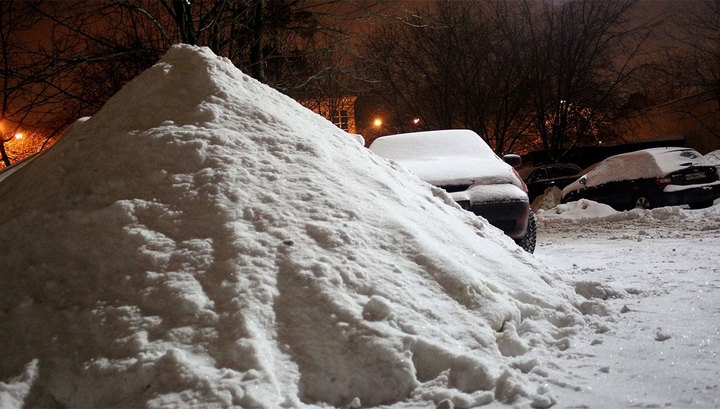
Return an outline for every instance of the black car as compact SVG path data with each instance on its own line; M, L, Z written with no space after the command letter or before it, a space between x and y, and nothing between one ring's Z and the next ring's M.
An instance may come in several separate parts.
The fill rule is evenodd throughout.
M687 148L670 147L666 148L653 148L612 156L594 166L577 180L566 187L561 194L563 203L584 198L607 204L618 210L626 210L638 207L645 208L679 205L687 205L692 208L701 208L711 206L720 195L720 183L717 169L693 149Z
M521 173L528 189L528 195L531 202L537 197L543 194L545 190L551 187L556 187L562 189L577 179L582 170L579 166L568 163L557 163L555 164L546 164L530 168Z

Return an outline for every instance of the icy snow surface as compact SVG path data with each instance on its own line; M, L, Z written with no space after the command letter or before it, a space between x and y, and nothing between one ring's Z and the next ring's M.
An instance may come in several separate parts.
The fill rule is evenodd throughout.
M581 315L574 289L486 222L461 210L446 194L362 147L355 138L280 94L242 74L230 62L201 47L175 46L154 66L123 88L91 119L75 124L53 148L0 183L0 255L4 261L0 275L0 406L57 407L235 407L256 408L387 405L394 408L429 407L468 407L484 404L547 407L556 400L548 381L564 371L547 363L563 353L581 331L592 331L595 315Z
M573 219L570 213L580 216L584 209L567 209L560 218L551 210L538 214L538 245L534 256L574 279L576 292L587 300L606 300L596 313L607 315L606 330L591 334L587 342L576 342L553 362L571 375L552 377L552 383L567 386L557 392L558 408L678 408L717 409L720 405L720 260L720 200L713 207L697 210L669 207L602 214L592 202L586 203L585 215ZM598 308L597 304L584 306L580 308L586 312Z

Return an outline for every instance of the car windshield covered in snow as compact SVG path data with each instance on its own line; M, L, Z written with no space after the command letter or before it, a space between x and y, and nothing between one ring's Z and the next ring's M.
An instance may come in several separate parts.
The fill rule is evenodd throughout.
M381 137L375 140L370 147L372 151L383 157L394 160L415 173L422 179L437 186L452 186L469 185L473 183L495 184L510 183L522 188L522 184L514 174L512 167L502 161L479 135L472 131L460 129L399 134Z

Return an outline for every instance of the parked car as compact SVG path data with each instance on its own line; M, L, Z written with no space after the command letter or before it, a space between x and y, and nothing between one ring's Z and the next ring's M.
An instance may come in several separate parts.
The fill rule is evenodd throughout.
M369 149L380 156L397 162L431 184L444 189L462 208L486 219L516 241L516 243L528 252L534 252L536 240L536 230L535 217L530 208L526 185L508 161L519 167L521 161L518 155L506 155L505 160L499 158L478 134L469 130L442 130L391 135L378 138L370 145Z
M717 169L693 149L676 147L646 149L612 156L591 167L578 179L562 190L562 202L568 202L584 198L607 204L618 210L625 210L638 207L649 208L672 205L687 205L693 208L701 208L711 206L714 200L720 197L720 183Z
M546 164L528 168L520 172L527 186L529 199L531 202L537 197L543 194L547 188L554 187L562 189L577 179L582 170L578 165L567 163L558 163L554 164Z

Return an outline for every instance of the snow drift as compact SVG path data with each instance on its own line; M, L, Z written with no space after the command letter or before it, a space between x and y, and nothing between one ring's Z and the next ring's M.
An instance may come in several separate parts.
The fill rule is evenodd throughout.
M0 406L61 407L312 407L316 405L426 407L445 400L459 408L500 401L545 408L554 402L553 393L546 385L545 357L568 347L571 336L585 324L568 289L555 275L494 228L456 206L446 194L366 150L356 139L288 98L255 81L203 47L175 46L154 66L127 85L93 117L70 128L57 145L0 183L0 234L3 238L0 313Z
M720 219L720 200L716 201L714 206L708 208L693 210L685 209L679 206L667 206L650 209L637 208L625 211L618 211L605 204L586 199L560 204L546 210L540 210L537 215L538 224L545 227L555 224L579 224L630 221L644 221L651 220L660 221L690 219L705 224L707 229L711 230L718 225L713 223Z

